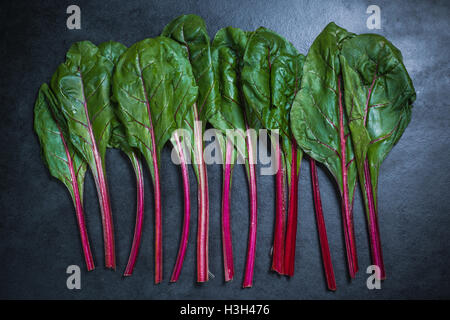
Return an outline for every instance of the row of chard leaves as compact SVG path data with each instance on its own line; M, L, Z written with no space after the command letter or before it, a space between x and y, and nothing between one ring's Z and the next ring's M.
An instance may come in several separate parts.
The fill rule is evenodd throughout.
M162 207L159 167L162 148L170 142L178 155L183 183L184 211L180 245L170 282L179 280L188 243L191 217L190 188L188 165L191 159L198 186L197 261L197 282L207 282L211 275L208 264L209 202L207 169L203 156L203 134L207 123L222 133L216 136L223 160L222 210L221 215L224 274L226 282L234 278L234 268L230 210L232 171L239 156L244 159L250 197L249 232L243 287L252 287L256 253L257 223L256 138L248 129L267 129L271 134L277 167L275 200L276 206L272 255L272 270L282 275L294 276L298 209L298 189L300 166L303 155L309 155L314 204L324 270L328 289L337 290L321 202L316 161L322 164L331 172L339 187L349 275L354 278L358 269L352 210L357 179L359 179L365 204L373 263L380 267L381 279L385 277L377 213L377 185L380 165L401 136L410 120L415 91L404 65L400 51L384 38L375 34L356 35L330 23L314 41L306 57L299 53L291 43L276 33L263 27L251 32L229 27L219 30L211 42L204 21L196 15L183 15L170 22L159 37L143 40L128 48L112 40L97 46L88 41L74 43L66 55L66 61L59 66L50 83L41 85L35 105L35 130L40 140L43 159L52 174L66 185L73 199L87 270L95 269L83 211L83 188L86 169L90 169L93 175L100 205L103 228L105 263L106 268L116 269L114 230L105 167L106 148L117 148L127 155L134 169L137 187L137 206L135 230L129 258L124 275L132 275L141 242L144 214L144 191L142 157L146 162L152 178L155 202L155 284L163 280ZM241 134L235 137L228 134L233 129ZM181 136L177 131L181 128L188 134Z

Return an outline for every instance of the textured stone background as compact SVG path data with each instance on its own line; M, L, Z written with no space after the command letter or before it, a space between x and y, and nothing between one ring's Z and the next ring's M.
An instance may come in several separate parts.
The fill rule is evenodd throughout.
M449 1L429 1L235 1L23 1L15 0L1 3L0 19L2 38L1 59L0 160L0 298L47 298L70 299L102 298L141 299L373 299L450 298L449 248L450 238L449 104ZM195 285L196 192L193 172L191 178L193 213L189 247L179 283L169 285L168 280L176 257L182 213L181 181L178 167L171 163L169 147L164 151L161 171L164 215L164 284L153 285L153 209L152 190L148 172L146 172L146 216L140 256L133 277L125 279L121 277L131 245L135 211L135 185L129 161L117 151L107 151L107 167L116 233L118 271L112 272L104 269L99 209L92 176L87 177L85 187L85 211L97 269L90 273L82 272L82 290L72 292L66 288L66 267L71 264L84 265L71 200L63 185L50 177L40 158L37 138L33 131L33 105L39 85L49 79L72 42L88 39L97 44L111 39L130 45L146 37L157 36L169 21L180 14L195 13L204 17L211 37L221 28L229 25L251 30L263 25L283 35L305 55L313 40L330 20L355 33L366 33L366 8L370 3L381 6L382 28L379 32L400 48L417 92L411 123L401 140L383 164L379 184L379 206L381 233L388 279L382 285L382 289L370 291L366 288L365 268L370 264L366 227L360 195L356 195L354 211L358 252L361 269L356 279L350 283L347 277L338 197L333 183L324 171L320 171L320 183L338 289L335 293L328 292L325 287L313 209L308 162L302 165L299 192L299 222L295 276L291 279L281 278L269 271L274 214L274 177L258 176L259 215L257 257L253 290L241 290L248 226L248 198L245 174L242 167L236 167L233 178L232 219L236 280L225 285L223 279L220 233L221 166L208 166L210 193L210 268L215 278L205 285ZM66 7L71 4L79 4L82 15L82 30L66 29Z

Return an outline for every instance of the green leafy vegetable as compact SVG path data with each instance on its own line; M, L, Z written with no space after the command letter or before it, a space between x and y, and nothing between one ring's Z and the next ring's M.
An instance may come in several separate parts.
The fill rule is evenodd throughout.
M203 20L199 16L193 15L182 15L171 22L164 28L162 35L170 38L176 41L185 48L198 88L198 96L197 103L190 108L184 119L183 128L190 133L192 154L194 161L194 170L197 177L198 185L198 201L199 205L198 218L197 247L197 282L204 282L208 280L209 271L208 264L209 202L208 186L206 165L203 159L203 133L207 122L217 111L218 88L215 81L210 48L210 40L206 30L206 26Z
M314 159L322 163L328 168L335 178L340 190L342 202L342 210L349 274L353 279L358 269L352 214L353 199L357 174L350 134L345 111L341 66L339 60L340 47L343 41L354 35L341 28L337 27L334 23L330 23L314 41L306 58L303 71L303 76L301 89L295 99L291 114L291 125L292 131L301 148Z
M188 153L185 147L184 141L180 136L177 130L172 133L171 141L176 151L179 158L182 176L183 185L184 201L184 212L182 232L179 248L176 261L173 272L171 277L170 282L176 282L178 279L181 272L186 251L189 237L190 221L191 210L190 199L190 188L188 166L187 167L188 159ZM178 118L181 120L181 117Z
M74 43L67 54L65 63L59 66L51 81L51 87L60 103L58 106L66 119L71 142L88 164L93 174L97 189L102 214L103 232L105 248L105 267L115 269L115 257L113 224L107 182L105 174L105 152L111 135L111 123L114 117L110 101L110 78L111 62L102 56L96 46L88 41Z
M119 121L113 129L110 142L111 147L123 151L128 157L133 167L136 177L137 199L137 206L135 227L132 245L127 265L123 276L131 276L136 262L141 241L144 215L144 181L141 161L137 152L129 146L123 125Z
M142 167L137 153L134 149L130 147L126 138L125 129L118 119L114 119L112 127L113 127L109 143L109 147L115 148L123 151L127 155L130 160L134 170L136 178L137 190L137 207L135 228L133 240L128 262L123 276L131 276L138 255L142 232L144 213L144 185ZM110 61L112 62L111 69L110 71L112 72L120 57L127 49L125 45L114 41L108 41L102 43L98 46L100 53ZM115 110L117 107L113 96L111 100Z
M304 58L288 41L272 31L261 27L252 36L247 46L244 57L244 64L242 72L242 84L248 108L248 113L254 112L264 127L272 132L276 130L280 133L280 144L277 143L276 154L278 168L276 178L277 199L272 269L281 274L292 276L294 272L297 219L297 197L299 169L302 153L298 148L289 128L290 111L295 95L300 88ZM287 176L289 191L289 211L286 223L285 196L285 170Z
M177 118L183 118L188 109L192 107L197 96L197 91L189 62L182 47L174 41L164 37L158 37L154 39L145 39L131 46L119 59L113 79L113 87L114 97L119 102L118 115L125 128L127 139L130 146L138 149L144 156L147 162L151 173L154 186L155 206L155 283L162 282L162 239L161 206L159 167L161 149L170 138L172 133L176 128Z
M45 83L40 87L34 110L35 116L34 127L40 141L42 157L52 176L56 178L65 184L71 195L76 211L76 217L78 225L86 264L88 271L92 270L95 268L89 242L83 210L83 188L85 175L87 164L78 154L71 143L67 138L67 131L65 121L60 114L57 114L57 102L48 85Z
M257 200L255 158L256 144L249 131L251 122L253 129L259 129L261 125L253 113L248 114L245 109L245 102L242 91L240 81L243 58L248 39L253 34L237 28L228 27L218 31L212 45L212 54L220 95L220 103L217 112L210 120L213 126L224 134L225 139L220 140L224 164L222 206L222 235L225 277L226 281L232 280L234 272L231 235L230 216L231 178L233 166L239 153L244 156L249 187L250 203L250 222L247 255L243 287L252 287L256 247L257 217ZM235 129L240 136L235 138L226 136L227 130Z
M112 64L113 69L118 62L121 55L127 50L126 46L118 42L114 41L107 41L102 43L98 46L98 47L100 54L107 59L112 63Z
M128 49L118 42L108 41L96 46L88 41L75 42L66 54L66 59L55 72L49 86L45 83L40 87L34 109L34 127L39 139L43 159L51 174L65 184L73 199L87 270L94 269L83 210L83 184L88 165L93 175L101 210L106 268L116 268L113 220L105 171L106 148L121 149L129 158L135 171L137 188L137 210L133 242L124 275L131 276L138 255L144 219L144 188L141 155L145 158L152 177L155 202L155 283L161 283L163 275L161 183L159 172L161 150L169 140L180 160L184 198L184 218L179 249L170 282L179 280L188 243L191 209L188 164L192 158L198 190L197 281L206 282L211 274L208 266L209 210L208 178L204 154L203 136L208 122L215 128L223 160L223 178L221 223L225 281L233 280L234 268L230 211L232 171L238 160L244 159L248 182L250 202L250 224L243 287L252 287L255 261L257 225L256 155L256 129L269 129L276 162L276 207L272 263L272 270L284 275L294 276L298 207L298 180L303 151L309 155L316 219L327 285L330 290L337 290L321 203L316 161L324 164L334 177L340 192L347 261L350 277L355 278L358 266L353 221L353 203L357 177L360 181L366 212L373 264L379 267L381 280L386 277L381 246L377 207L378 176L381 164L403 133L410 121L412 107L416 94L399 50L382 36L374 34L355 35L330 22L315 40L306 58L297 51L291 43L271 30L262 27L251 33L230 27L219 30L211 45L205 23L198 15L181 15L169 23L158 38L141 40Z
M385 270L383 261L377 215L377 185L380 166L393 146L397 143L411 119L411 108L415 98L415 91L411 80L402 61L402 56L399 50L383 37L375 34L362 34L344 42L340 57L344 82L345 102L355 154L357 168L364 199L367 215L373 263L379 266L381 279L385 279Z

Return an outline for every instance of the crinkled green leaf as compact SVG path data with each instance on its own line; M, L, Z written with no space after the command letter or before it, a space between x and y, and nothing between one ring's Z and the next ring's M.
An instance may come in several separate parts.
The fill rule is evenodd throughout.
M127 47L124 45L118 42L114 41L107 41L98 45L99 52L106 58L115 66L117 63L121 55L126 51Z
M51 105L56 103L55 99L47 84L43 84L39 90L38 97L35 104L34 115L35 113L34 127L40 141L42 157L52 176L56 178L65 184L75 203L74 194L74 188L77 187L82 202L84 180L87 164L79 155L75 150L67 136L65 129L65 123L63 118L54 114L57 106ZM76 176L76 181L71 177Z
M247 103L248 113L253 113L267 130L279 130L283 151L283 156L289 182L291 176L290 171L291 165L289 160L292 155L291 142L292 136L290 130L290 111L295 97L301 86L304 56L298 52L292 44L282 37L271 30L261 27L252 36L248 43L245 53L242 74L242 82L243 90ZM298 152L298 162L302 152Z
M346 109L348 114L350 127L360 179L364 179L364 162L367 156L369 165L374 196L377 200L377 184L380 165L394 145L397 143L410 121L412 104L415 99L415 91L411 80L402 61L401 52L382 36L374 34L362 34L344 42L340 57L344 80ZM364 182L360 184L364 189Z
M97 47L89 41L84 41L73 44L66 56L66 62L60 65L52 78L51 87L61 105L61 110L67 121L71 140L73 144L88 163L95 175L96 168L95 163L95 154L97 149L104 165L104 156L111 132L111 126L114 116L110 100L110 87L112 63L101 55Z
M207 121L216 113L218 94L218 89L214 74L213 64L211 56L210 39L208 35L205 23L203 19L196 15L190 14L180 16L169 23L164 29L161 35L171 38L181 44L187 52L188 58L191 65L198 89L198 95L197 104L199 119L203 121L203 129Z
M120 58L115 71L113 81L113 87L114 95L119 104L118 111L119 118L124 125L128 141L131 146L140 150L149 164L156 160L158 164L161 150L170 137L173 131L184 117L186 112L191 108L197 97L197 89L190 64L185 51L177 42L165 37L158 37L154 39L145 39L131 46ZM154 147L158 159L153 159L152 152ZM155 137L155 145L153 145L151 134L152 129ZM151 171L153 176L153 165L148 165Z
M300 147L309 155L326 166L334 176L342 193L343 193L343 172L347 170L348 180L349 199L353 199L357 175L350 135L344 110L342 117L343 126L340 125L339 95L344 100L341 79L341 66L339 60L340 47L343 41L354 35L334 24L330 23L314 41L305 60L301 89L295 99L291 114L291 129ZM341 165L341 146L340 131L341 127L344 131L345 137L345 165Z
M236 150L246 160L248 157L245 132L247 128L260 129L261 125L254 113L246 114L245 103L240 82L241 73L243 62L243 57L248 40L252 33L237 28L227 27L218 31L212 43L212 57L219 90L218 108L216 114L209 120L215 128L222 131L223 135L219 141L221 145L222 153L225 159L225 138L227 130L236 130L242 134L234 139L235 149L233 161L236 159Z
M124 152L133 160L134 158L132 155L133 149L129 146L124 127L117 118L112 121L112 130L110 140L108 146L114 148L122 150ZM111 69L111 74L113 73L114 69L117 64L120 57L127 49L126 46L118 42L112 41L102 42L99 46L98 44L99 51L102 55L112 62ZM113 106L114 111L117 112L117 103L114 98L114 96L111 96L111 102Z

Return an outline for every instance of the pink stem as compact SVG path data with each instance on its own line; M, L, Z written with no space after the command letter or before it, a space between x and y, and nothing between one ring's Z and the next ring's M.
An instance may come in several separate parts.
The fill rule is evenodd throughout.
M368 219L369 225L369 231L371 248L372 260L374 264L380 268L380 279L384 280L386 277L384 263L382 253L381 245L379 228L377 214L372 187L369 165L367 158L364 162L364 182L367 200L369 213Z
M155 284L161 283L163 276L163 267L162 244L162 218L160 180L159 174L158 157L156 150L156 141L155 137L150 104L148 100L148 96L144 80L141 72L140 76L142 88L143 88L147 110L147 112L149 119L151 139L151 144L152 146L151 151L153 171L154 198L155 204Z
M155 210L155 284L162 282L163 274L163 267L162 244L162 228L161 199L160 184L159 173L159 169L157 161L156 148L156 144L151 144L155 147L152 148L153 158L154 180L154 188ZM154 143L154 134L152 129L152 139Z
M81 197L79 191L79 187L77 177L74 168L72 159L69 151L64 137L58 123L56 122L60 133L60 137L63 143L65 150L68 165L71 177L72 187L74 194L74 201L76 212L76 216L80 234L82 245L86 266L88 271L95 269L95 267L89 242L86 225L84 217L83 208L81 201Z
M248 243L247 254L244 278L243 284L243 288L252 287L253 278L254 270L256 249L257 231L257 196L256 173L254 161L254 157L252 143L250 134L248 131L248 125L247 127L247 138L248 160L249 158L248 169L249 190L250 198L250 222Z
M106 178L104 174L104 165L98 149L96 140L93 131L88 109L86 97L84 95L84 85L81 70L78 70L80 74L80 79L83 96L83 103L86 120L86 127L88 131L91 142L92 152L94 158L95 166L90 163L91 170L92 170L100 204L102 220L105 254L105 267L108 268L115 269L116 265L115 256L115 252L114 231L109 195Z
M136 176L137 192L137 208L135 228L131 251L129 257L129 259L123 276L131 276L137 259L138 254L141 241L142 230L144 215L144 184L142 170L140 162L135 153L133 152L130 158L133 164Z
M115 247L114 238L111 209L110 206L109 194L107 188L106 179L104 175L102 170L97 172L98 176L96 177L94 176L94 180L96 184L97 188L98 196L100 200L100 204L102 216L103 232L104 239L105 245L105 267L108 268L115 269L116 265L115 258Z
M282 160L282 156L280 142L276 147L276 157L278 166L276 176L276 211L275 222L274 241L273 246L272 269L280 274L284 274L284 249L285 235L286 223L285 200L285 184L284 166Z
M340 152L342 176L342 186L343 190L342 197L342 210L347 257L349 273L351 278L355 278L356 273L358 270L358 265L356 251L352 214L352 210L350 206L348 183L348 173L346 159L346 143L347 139L344 132L344 110L342 102L342 93L340 79L338 77L339 109Z
M230 217L230 209L231 187L231 181L233 148L233 143L227 139L226 145L226 149L225 166L223 179L222 202L222 237L223 251L224 269L225 281L229 281L233 279L234 273L233 255L232 242L232 237Z
M162 272L163 268L162 245L162 225L161 202L160 184L159 175L159 170L156 158L154 158L154 173L155 177L154 186L155 210L155 284L162 282L163 275Z
M198 221L197 244L197 282L204 282L208 281L208 237L209 215L209 205L208 186L206 165L203 159L203 152L202 127L198 120L197 106L194 104L194 116L195 120L194 131L195 149L196 159L198 166Z
M96 173L94 173L94 179L97 189L98 196L100 201L100 205L102 217L103 231L105 251L105 267L108 268L115 269L116 265L115 258L115 250L114 235L111 210L108 190L107 187L106 179L102 168L100 163L96 169Z
M296 240L297 228L298 206L298 178L299 176L297 164L297 145L295 141L292 141L292 148L291 171L291 180L289 194L289 201L288 216L286 236L285 249L285 267L284 274L292 277L294 275L295 263L295 256Z
M74 188L75 192L75 199L76 215L82 244L85 260L86 266L88 271L91 271L95 269L95 267L91 251L84 218L83 210L78 190Z
M316 218L322 257L323 263L328 289L334 291L336 290L336 283L331 257L329 245L327 237L327 233L323 213L320 193L319 184L317 173L316 164L314 159L310 158L311 179L312 179L313 194Z
M178 253L174 269L171 277L170 282L176 282L178 279L181 272L188 242L189 235L190 217L191 212L190 203L189 175L185 157L178 134L175 131L174 137L180 159L184 194L184 215L182 231L181 239Z

